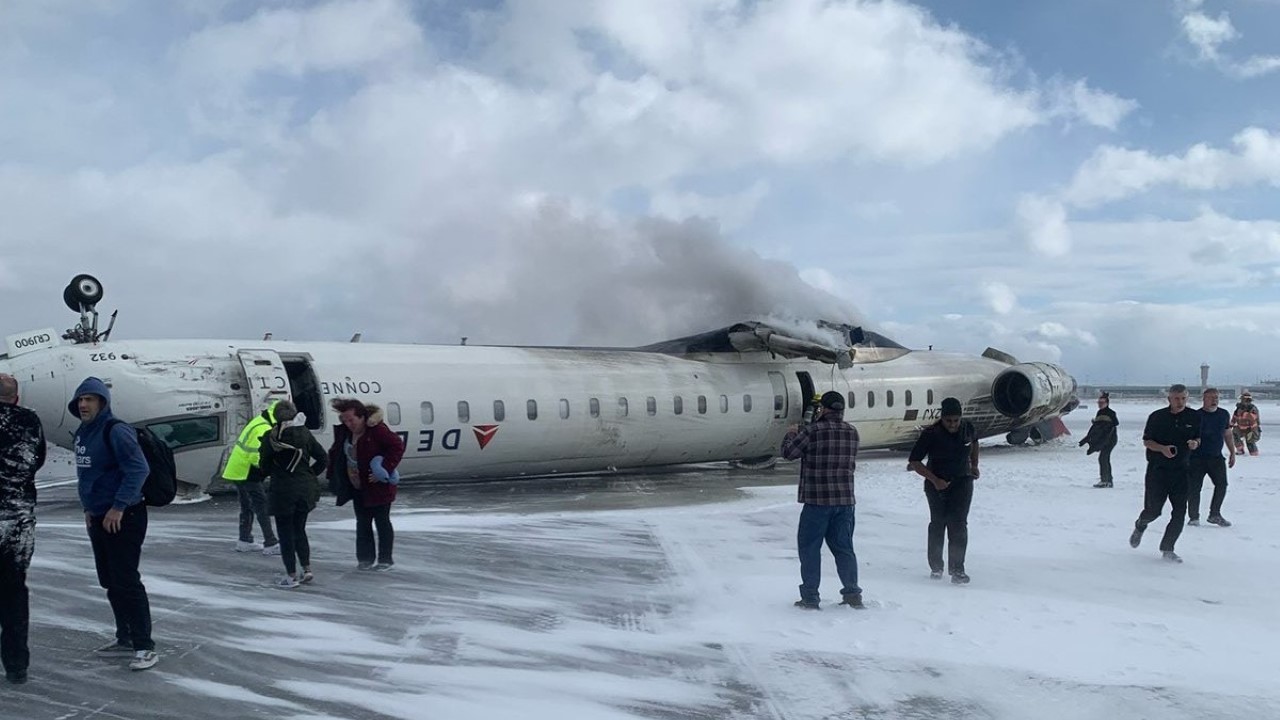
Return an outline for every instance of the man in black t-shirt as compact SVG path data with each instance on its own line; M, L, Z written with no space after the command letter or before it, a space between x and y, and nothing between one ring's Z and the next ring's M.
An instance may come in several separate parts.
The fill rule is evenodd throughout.
M956 398L948 397L941 402L941 419L922 431L909 456L909 468L925 478L924 488L930 511L928 530L927 557L933 579L941 579L943 572L943 541L948 538L948 567L953 584L965 584L971 581L964 568L967 548L967 519L973 495L973 481L978 478L979 443L976 430L972 423L962 419L962 405Z
M1183 529L1187 508L1189 464L1191 453L1200 446L1200 414L1187 408L1187 388L1181 384L1174 384L1168 391L1169 406L1149 414L1143 435L1148 465L1145 478L1144 506L1135 524L1135 528L1130 538L1131 547L1137 548L1148 525L1161 515L1164 503L1168 501L1171 507L1171 516L1160 545L1164 559L1174 562L1183 562L1174 551L1174 546Z

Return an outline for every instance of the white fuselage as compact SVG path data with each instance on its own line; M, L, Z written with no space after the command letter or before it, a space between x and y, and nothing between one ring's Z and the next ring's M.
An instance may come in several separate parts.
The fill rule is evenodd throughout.
M815 361L774 358L767 353L712 353L680 356L633 350L271 342L139 340L48 348L0 360L0 366L20 379L24 404L39 412L50 441L67 448L79 421L65 407L84 377L98 376L111 386L114 415L133 423L145 423L174 446L180 479L203 490L218 478L225 454L247 420L273 398L291 397L307 415L307 423L327 447L337 420L327 401L337 397L355 397L382 407L388 426L407 441L401 475L450 480L529 476L724 460L761 459L776 454L787 427L801 420L805 392L837 390L852 400L844 418L858 428L864 448L904 447L912 443L920 428L935 420L942 398L956 396L984 435L1007 432L1061 410L1014 418L998 414L989 402L993 379L1010 365L986 358L937 352L903 351L893 358L842 369ZM812 378L812 388L802 388L802 373Z

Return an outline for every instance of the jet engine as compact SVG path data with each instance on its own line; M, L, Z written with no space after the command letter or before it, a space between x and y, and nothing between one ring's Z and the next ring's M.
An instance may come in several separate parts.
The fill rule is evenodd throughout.
M1031 416L1042 416L1063 410L1075 398L1076 383L1073 377L1060 367L1049 363L1031 362L1012 365L997 375L992 384L991 393L992 401L996 410L1007 417L1016 418Z

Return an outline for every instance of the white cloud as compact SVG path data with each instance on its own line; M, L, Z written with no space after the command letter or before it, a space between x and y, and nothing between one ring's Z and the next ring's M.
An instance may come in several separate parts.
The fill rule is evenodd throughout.
M1071 251L1071 232L1067 224L1066 211L1062 203L1054 199L1031 195L1023 195L1018 202L1016 212L1016 234L1039 254L1049 257L1061 256Z
M1171 185L1194 190L1219 190L1262 183L1280 186L1280 136L1261 128L1249 127L1232 137L1233 150L1218 149L1204 144L1194 145L1182 155L1157 156L1143 150L1132 150L1111 146L1102 146L1077 171L1070 185L1063 194L1064 200L1077 207L1088 207L1120 200L1145 192L1156 186Z
M1180 3L1182 35L1194 46L1201 61L1213 64L1229 75L1245 79L1258 77L1280 69L1280 56L1270 55L1255 55L1238 61L1221 52L1221 47L1241 37L1227 13L1223 12L1214 18L1201 11L1203 2Z
M985 302L992 311L999 315L1008 315L1017 308L1017 297L1013 290L1004 282L985 282L982 286L982 294Z
M1081 120L1087 124L1115 131L1122 120L1140 106L1136 101L1124 98L1090 87L1083 78L1073 82L1064 82L1057 79L1049 85L1047 93L1048 112L1050 116Z
M767 181L759 179L741 192L714 196L702 193L659 190L653 194L650 204L651 213L657 216L677 220L693 217L715 218L722 229L729 233L738 230L751 220L757 208L769 193L770 187Z

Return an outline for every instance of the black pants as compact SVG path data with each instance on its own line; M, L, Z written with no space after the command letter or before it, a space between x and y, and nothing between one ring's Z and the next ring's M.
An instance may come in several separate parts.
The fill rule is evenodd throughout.
M1109 441L1099 450L1098 458L1100 477L1101 481L1109 483L1113 482L1113 476L1111 462L1111 454L1117 442L1114 438Z
M99 583L106 591L116 624L116 637L119 642L130 645L136 650L154 650L155 646L151 636L151 618L148 595L140 577L139 566L143 543L145 539L148 521L146 506L140 503L125 510L119 530L115 533L107 533L103 526L103 516L91 517L88 532L93 552Z
M26 566L6 548L0 555L0 659L6 672L10 674L22 674L27 671L30 656L28 644L29 610L29 596L26 581Z
M306 533L306 522L310 512L305 503L301 503L290 512L275 515L276 532L279 540L281 555L286 571L289 575L294 575L299 563L304 569L310 567L310 553L309 540Z
M358 563L393 563L394 530L389 517L390 504L367 507L363 505L360 496L356 493L352 502L357 520L356 537L356 548ZM375 524L377 531L377 548L375 557L374 528Z
M948 567L951 574L965 573L965 560L968 540L967 523L974 488L972 479L952 480L946 490L938 490L928 479L923 483L930 510L930 520L928 527L927 557L931 571L943 572L943 552L944 538L948 541Z
M1187 509L1188 519L1198 520L1201 494L1205 475L1209 476L1214 488L1209 508L1209 516L1212 517L1220 514L1228 485L1226 461L1222 456L1200 457L1193 455L1190 459L1190 467Z
M1135 523L1135 527L1144 530L1147 526L1161 515L1164 504L1167 500L1171 507L1171 516L1160 545L1160 551L1173 551L1176 543L1183 529L1187 510L1188 472L1186 466L1149 466L1145 478L1144 508Z

